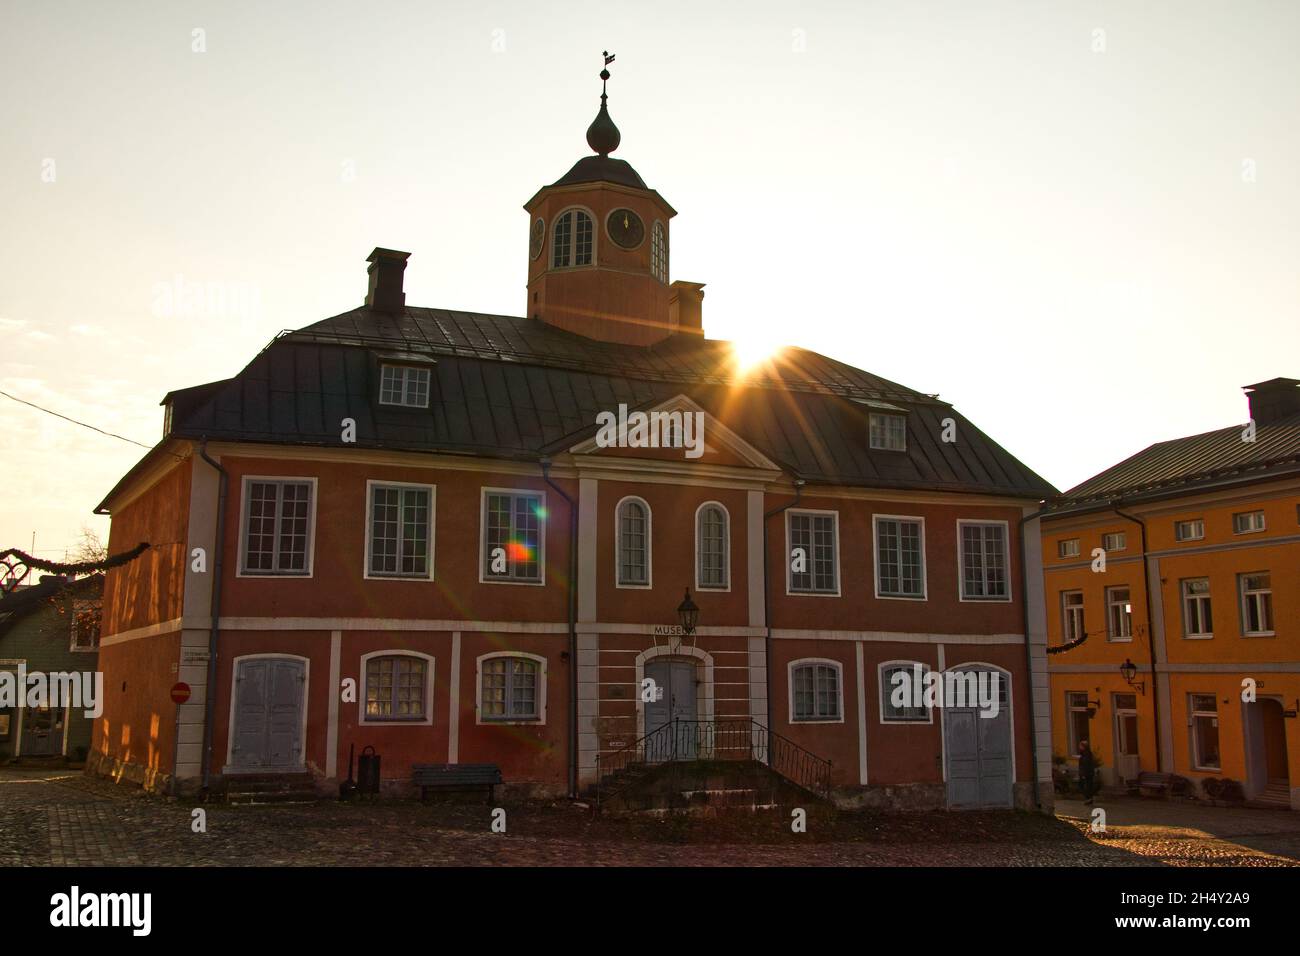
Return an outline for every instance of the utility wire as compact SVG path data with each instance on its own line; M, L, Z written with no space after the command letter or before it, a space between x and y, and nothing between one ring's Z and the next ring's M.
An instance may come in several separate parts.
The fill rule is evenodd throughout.
M152 449L153 446L147 445L121 435L106 431L92 425L88 424L14 396L0 389L0 395L19 403L33 408L69 422L89 429L109 437L119 439L146 449Z

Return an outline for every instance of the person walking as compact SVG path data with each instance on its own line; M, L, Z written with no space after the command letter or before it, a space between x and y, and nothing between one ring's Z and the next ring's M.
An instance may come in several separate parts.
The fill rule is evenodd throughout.
M1085 805L1091 805L1096 791L1096 760L1090 748L1089 742L1085 740L1080 742L1080 751L1078 761L1080 788L1085 800Z

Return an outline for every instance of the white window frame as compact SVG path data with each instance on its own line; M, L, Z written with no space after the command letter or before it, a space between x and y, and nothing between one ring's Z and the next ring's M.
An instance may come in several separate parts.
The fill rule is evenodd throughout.
M363 575L365 579L400 581L416 581L427 582L435 580L434 567L436 516L436 485L416 483L368 479L366 483L366 506L364 526L364 554ZM376 488L385 488L425 490L429 493L426 569L426 574L412 574L397 572L388 573L372 571L371 564L373 541L373 496ZM401 522L399 513L399 558L400 562Z
M839 597L842 589L840 550L839 510L791 509L785 511L786 519L785 523L786 539L784 563L786 571L786 595L805 597ZM793 590L793 572L791 564L792 540L792 528L791 519L796 515L823 516L831 516L835 548L834 563L835 591L805 590ZM810 552L809 557L809 574L815 580L812 562L813 556Z
M1232 515L1233 533L1237 535L1260 533L1266 530L1266 520L1264 511L1260 508L1252 511L1239 512ZM1238 519L1248 519L1245 523L1247 527L1239 527Z
M549 269L554 270L570 270L595 268L598 262L597 253L598 231L595 227L598 218L590 208L578 205L573 205L564 208L552 219L549 238L551 250L548 259ZM571 229L568 260L567 264L557 264L555 257L559 247L556 241L556 231L562 220L574 213L580 213L586 215L591 223L591 262L576 265L577 217L574 216Z
M1068 643L1086 636L1085 604L1083 591L1079 589L1068 589L1060 591L1060 603L1062 618L1062 634L1063 642ZM1077 605L1067 603L1067 596L1078 594L1080 599ZM1070 620L1077 617L1077 627L1071 628ZM1072 630L1077 631L1072 635Z
M614 574L615 585L617 589L647 590L653 587L653 523L652 510L648 502L640 496L628 495L619 500L614 509L614 535L615 539ZM644 509L646 526L645 556L646 578L645 583L624 582L622 578L622 547L623 541L622 514L623 506L628 503L638 504Z
M316 521L318 498L318 479L314 477L294 476L245 475L241 477L240 532L238 547L237 578L263 579L311 579L314 575L314 553L316 541ZM251 483L305 483L310 485L310 506L308 516L305 561L305 571L295 572L247 570L247 539L250 516L250 487ZM277 519L276 535L278 553L279 528Z
M667 229L661 220L654 220L651 227L651 256L650 260L652 277L664 284L668 284L669 268L667 233Z
M1013 587L1011 568L1011 553L1009 537L1009 522L1003 520L957 519L958 588L959 601L984 604L993 603L1010 603L1013 599L1012 595ZM963 529L967 525L980 526L1000 526L1003 531L1003 555L1006 596L980 597L967 596L965 592L965 555Z
M907 451L907 417L905 413L897 413L872 411L868 413L868 443L870 449L900 452ZM881 443L877 443L877 423L880 424ZM891 439L901 438L901 444L897 445L890 444ZM897 427L898 434L895 434L894 419L901 423Z
M921 680L925 681L925 676L933 669L925 663L913 660L891 660L878 663L876 685L879 696L878 707L879 720L882 725L901 726L919 726L932 725L934 708L922 705L926 712L925 719L904 719L887 717L885 707L894 689L892 684L886 687L885 680L885 671L906 666L914 669L919 668L921 672ZM922 694L924 698L924 684Z
M1212 594L1209 589L1203 594L1194 594L1189 592L1189 587L1192 583L1204 581L1209 586L1209 577L1198 577L1181 579L1179 586L1183 620L1183 635L1184 639L1203 640L1213 638ZM1198 609L1197 616L1203 618L1205 623L1210 624L1210 630L1192 632L1189 627L1190 616L1189 609L1193 603L1199 604L1203 603L1206 607L1202 610Z
M873 573L873 581L875 597L880 600L895 600L917 602L928 602L928 565L926 549L926 532L925 517L919 516L884 514L872 514L872 548L871 553ZM881 577L879 563L879 523L883 521L914 522L919 524L920 562L920 575L921 595L885 594L881 592Z
M1238 585L1241 633L1243 637L1271 637L1276 635L1275 607L1272 598L1274 592L1271 583L1271 571L1261 570L1238 574ZM1250 598L1255 595L1267 595L1268 619L1268 629L1253 631L1248 629ZM1247 579L1260 575L1269 575L1269 588L1247 589Z
M1112 643L1127 643L1133 641L1132 587L1128 585L1114 585L1105 588L1104 593L1106 608L1106 618L1107 640ZM1117 609L1122 616L1121 620L1127 620L1127 634L1121 634L1116 632L1114 615ZM1115 595L1116 591L1123 591L1126 595L1123 601L1117 600Z
M788 662L787 667L789 724L843 724L845 720L845 690L843 676L843 665L839 661L823 658L802 658ZM836 704L838 716L834 718L826 717L808 717L798 718L795 714L795 673L797 669L806 666L828 666L836 672ZM813 693L815 710L817 697L816 672L814 668L814 682Z
M1204 518L1199 518L1175 520L1175 540L1179 542L1203 540L1205 536ZM1184 527L1195 533L1183 534Z
M725 593L731 591L731 523L729 511L724 504L716 500L702 502L697 508L695 514L695 542L696 590L718 593ZM724 585L705 584L702 579L701 549L703 541L701 531L701 521L704 510L710 507L716 507L721 511L724 523L723 534L723 569Z
M1103 534L1102 539L1102 549L1108 553L1123 551L1127 550L1127 535L1125 531L1117 531ZM1112 545L1116 540L1118 543Z
M1080 538L1058 539L1057 543L1058 547L1058 558L1067 558L1078 557L1080 554Z
M360 657L358 708L358 724L366 726L431 726L433 722L434 708L435 658L427 654L404 648L393 648L368 652ZM368 663L371 659L380 657L406 657L423 660L425 664L425 716L421 719L412 719L389 717L372 717L365 712L368 700Z
M533 653L515 650L486 653L477 657L475 662L476 680L476 689L474 701L476 724L483 726L544 726L547 722L547 658ZM497 718L483 716L483 666L486 661L498 658L520 658L534 661L538 666L536 697L537 716L530 718L509 717Z
M1076 730L1073 714L1092 712L1088 718L1090 749L1091 747L1091 720L1095 713L1094 709L1089 705L1087 691L1065 691L1066 703L1067 747L1070 751L1069 756L1077 758L1080 754L1080 744L1083 739L1076 739ZM1078 697L1083 698L1083 706L1074 703L1072 699Z
M1192 764L1194 770L1210 772L1222 772L1222 747L1223 737L1217 709L1218 703L1217 695L1204 692L1189 692L1186 701ZM1219 731L1219 764L1211 765L1202 762L1200 752L1199 735L1197 731L1197 718L1213 718L1215 729ZM1208 697L1215 701L1215 709L1211 711L1195 709L1194 702L1197 697Z
M546 540L549 517L546 492L532 489L493 487L481 487L479 515L479 583L536 587L544 586L546 577L546 563L545 558ZM538 542L539 550L538 561L540 576L538 580L528 580L516 579L503 576L496 577L485 574L487 549L487 497L491 494L503 494L529 496L539 498L543 516L539 517Z
M422 408L426 409L430 407L432 387L432 371L431 367L391 362L380 362L379 404L388 407L413 408ZM421 372L427 379L424 390L425 398L423 403L406 402L408 391L408 377ZM385 400L384 375L390 369L401 374L400 402Z
M69 638L70 644L69 649L70 653L97 653L100 648L100 642L102 635L102 623L103 619L101 599L73 598L68 605L68 610L70 630ZM98 608L100 623L95 635L94 643L87 645L82 645L77 642L77 616L83 610Z

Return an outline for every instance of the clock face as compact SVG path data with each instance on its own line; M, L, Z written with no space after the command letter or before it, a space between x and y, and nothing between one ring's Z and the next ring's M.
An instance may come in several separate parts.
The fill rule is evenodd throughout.
M536 260L542 251L545 235L545 224L543 218L537 218L533 224L530 236L530 259Z
M607 220L607 230L612 240L619 246L625 249L633 249L640 245L644 239L645 231L643 222L632 209L620 208L611 212Z

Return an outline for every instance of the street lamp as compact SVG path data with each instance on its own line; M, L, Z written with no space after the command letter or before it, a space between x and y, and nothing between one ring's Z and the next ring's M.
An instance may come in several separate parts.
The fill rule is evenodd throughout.
M1136 689L1145 696L1145 681L1135 682L1134 679L1137 673L1137 667L1130 659L1126 658L1124 662L1119 668L1121 675L1129 686Z
M676 608L683 635L690 636L694 634L699 617L700 610L691 597L689 587L686 587L684 600Z

